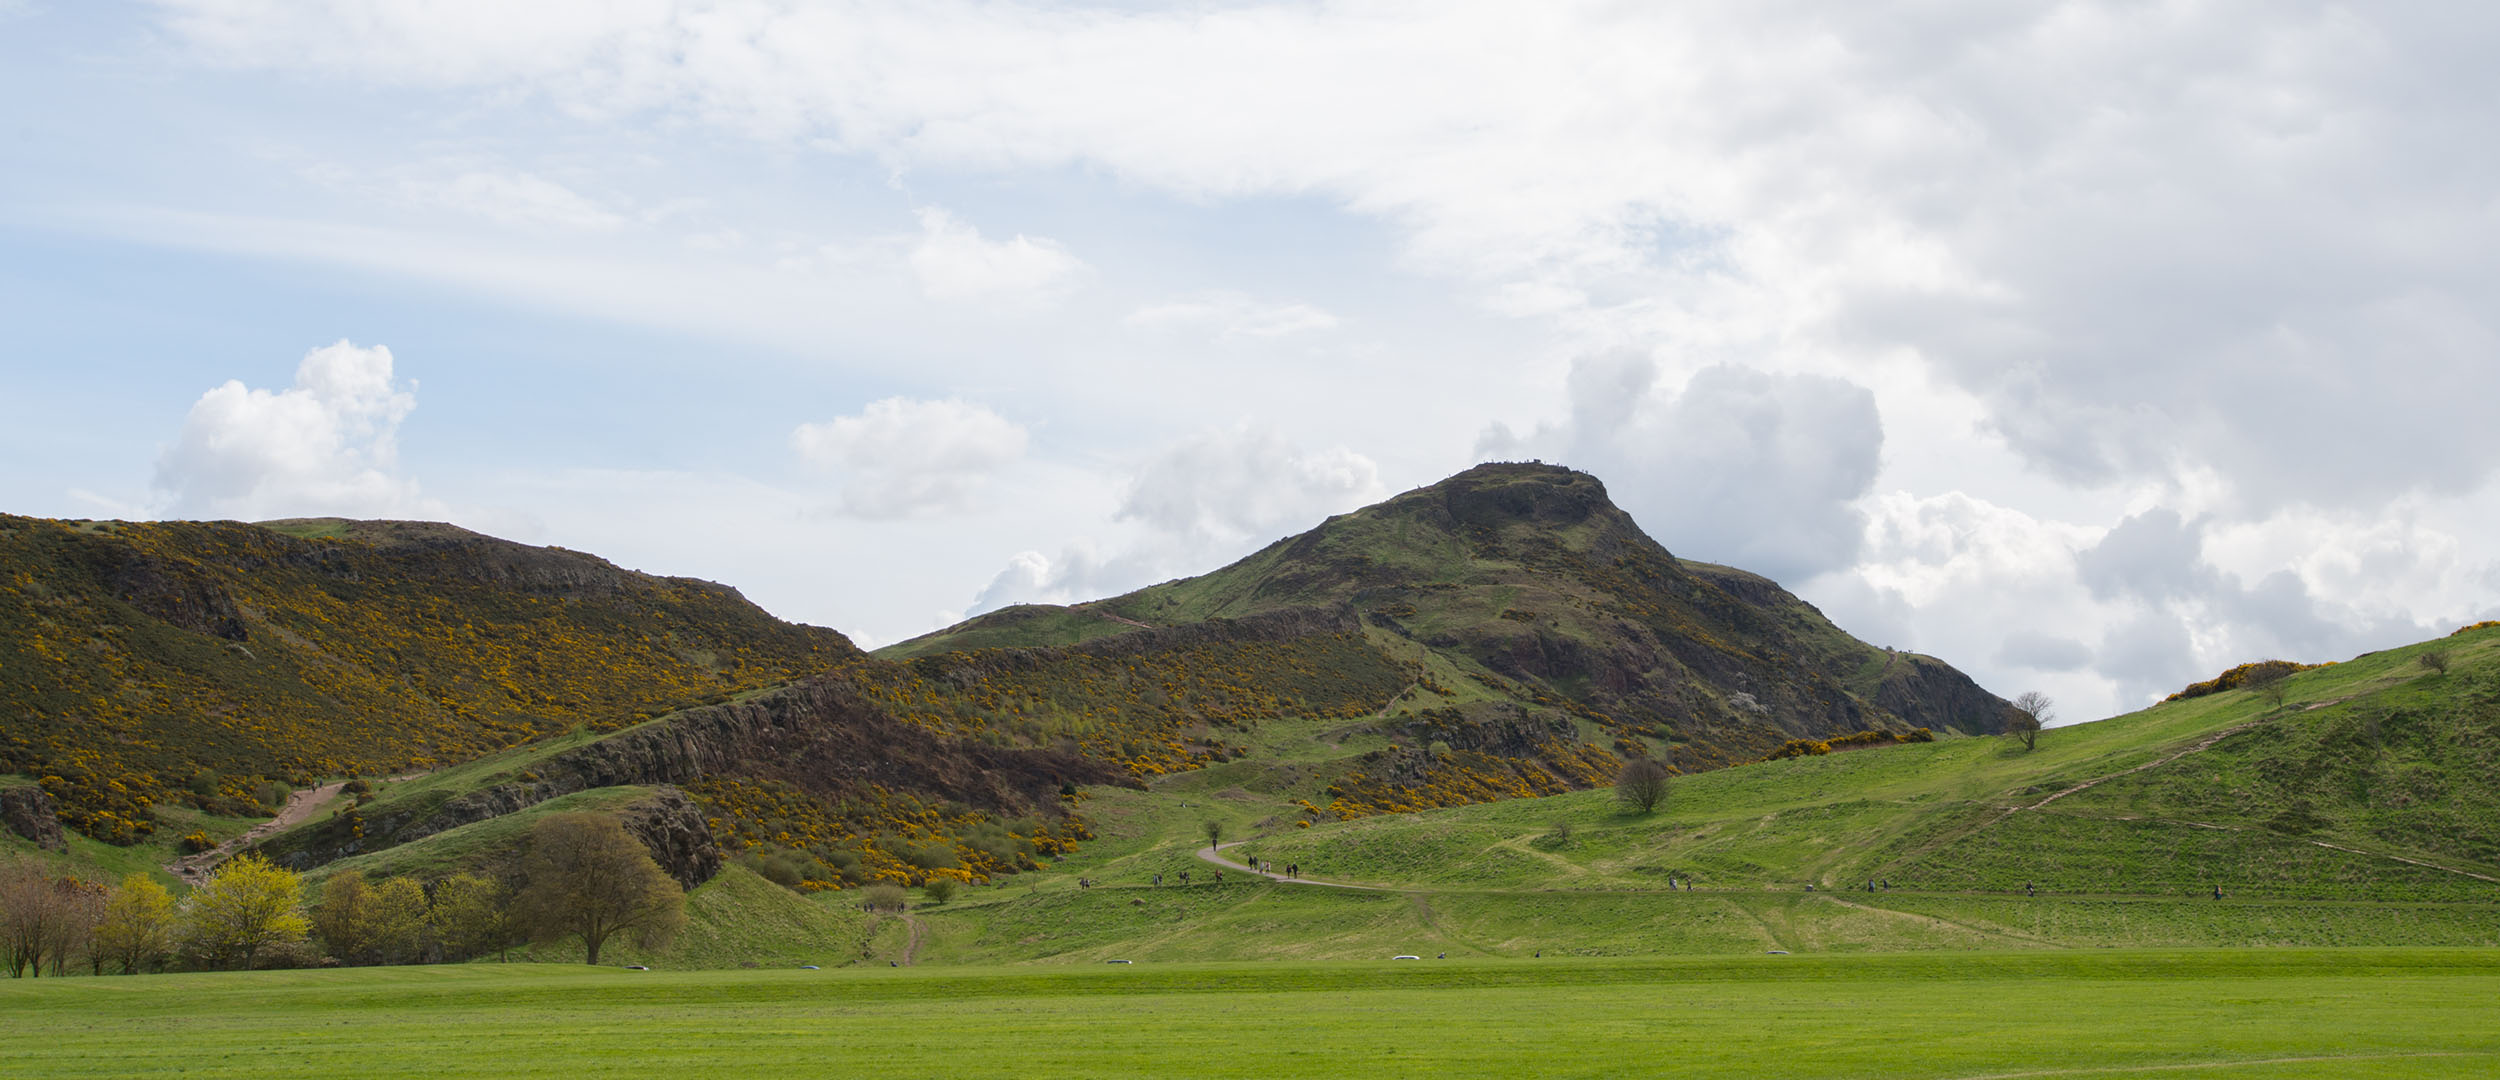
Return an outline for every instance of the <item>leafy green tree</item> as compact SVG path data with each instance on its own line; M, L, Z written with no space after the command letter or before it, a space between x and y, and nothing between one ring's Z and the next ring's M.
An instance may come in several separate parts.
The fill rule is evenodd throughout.
M668 941L684 924L684 891L653 861L646 848L611 817L585 813L551 814L534 826L524 868L527 883L516 899L519 918L542 942L578 937L584 945L586 963L596 964L604 942L619 932L632 931L644 947L656 947Z
M365 921L364 935L378 961L385 964L419 962L425 953L429 928L427 899L422 885L412 877L394 876L372 890L364 911Z
M223 863L212 878L188 897L183 906L182 933L185 946L211 968L252 967L263 954L302 941L311 926L300 910L301 886L299 877L256 854L245 854Z
M367 911L372 893L361 872L351 870L334 875L323 886L321 899L312 915L313 926L328 955L346 963L361 963L370 951L372 943L367 931L371 921Z
M490 879L463 873L437 883L429 916L436 940L440 942L448 959L469 959L493 948L500 952L512 938L503 888Z
M94 936L94 948L99 958L114 961L126 975L161 964L172 943L175 924L175 903L169 891L143 872L128 874L109 897Z

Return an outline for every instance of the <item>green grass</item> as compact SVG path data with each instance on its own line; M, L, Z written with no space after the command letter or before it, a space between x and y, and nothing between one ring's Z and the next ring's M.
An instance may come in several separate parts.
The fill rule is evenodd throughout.
M430 880L468 869L500 866L522 851L526 834L546 814L618 809L651 794L651 787L618 786L571 793L501 816L467 824L413 842L339 859L316 868L307 874L307 884L314 887L334 874L353 870L375 878L406 874Z
M2386 652L2294 676L2282 710L2245 691L2215 695L2043 733L2035 751L2004 738L1962 738L1758 764L1678 778L1667 805L1651 816L1625 813L1603 790L1280 831L1245 850L1335 879L1410 888L1657 888L1670 875L1721 888L1827 888L1878 877L1936 890L2003 892L2036 882L2059 891L2192 895L2222 883L2229 892L2290 898L2500 902L2500 861L2492 857L2500 795L2491 764L2500 749L2482 693L2500 680L2500 632L2489 631ZM2450 648L2452 674L2427 675L2414 660L2424 647ZM2091 779L2101 784L2035 811L2014 811ZM2209 749L2131 773L2233 730ZM2307 807L2298 825L2284 824L2285 807Z
M12 1038L0 1043L0 1074L33 1078L183 1073L205 1077L706 1075L1099 1077L1624 1076L1768 1078L2189 1075L2202 1078L2483 1077L2500 1068L2500 1029L2489 1022L2489 1003L2500 989L2500 952L2283 950L1647 959L1153 965L1083 969L637 972L558 965L502 965L20 981L0 985Z

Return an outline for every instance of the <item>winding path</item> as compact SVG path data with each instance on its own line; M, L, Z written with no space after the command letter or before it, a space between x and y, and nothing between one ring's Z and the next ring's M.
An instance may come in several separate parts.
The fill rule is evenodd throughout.
M1288 877L1280 873L1256 870L1249 866L1223 858L1220 854L1221 849L1235 847L1252 841L1240 840L1195 851L1198 858L1222 867L1260 876L1283 883L1360 891L1400 891L1382 887L1342 883L1301 877Z

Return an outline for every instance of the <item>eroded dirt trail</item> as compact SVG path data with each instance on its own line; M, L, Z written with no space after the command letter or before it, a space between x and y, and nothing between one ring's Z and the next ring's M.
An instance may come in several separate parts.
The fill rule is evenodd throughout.
M237 852L262 838L308 820L335 800L347 782L343 780L293 792L275 816L209 850L180 858L164 866L165 870L187 886L196 887L206 881L215 867ZM383 782L399 782L417 778L426 774L417 772L382 778Z
M345 785L345 780L291 792L286 803L274 817L209 850L184 857L165 865L164 869L186 885L196 887L205 882L214 868L237 851L266 836L307 820L336 798Z

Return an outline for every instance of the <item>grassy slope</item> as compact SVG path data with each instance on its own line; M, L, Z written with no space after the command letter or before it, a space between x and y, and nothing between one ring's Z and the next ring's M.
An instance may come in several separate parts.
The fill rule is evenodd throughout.
M16 1076L118 1076L183 1072L204 1077L371 1076L567 1077L626 1073L803 1076L917 1075L1307 1077L1350 1076L1968 1077L1982 1075L2091 1075L2181 1070L2219 1078L2481 1077L2500 1066L2500 1031L2486 1021L2500 983L2500 953L2439 951L2310 951L1831 957L1160 966L1005 972L872 971L632 972L551 965L495 965L33 981L0 985L0 1007L16 1037L0 1042L0 1073Z
M1360 881L1520 886L1559 881L1585 887L1651 888L1670 873L1719 887L1838 886L1874 874L1914 886L2011 890L2029 879L2067 891L2195 892L2220 878L2236 891L2333 896L2375 886L2313 878L2318 866L2363 863L2392 899L2492 898L2494 883L2385 858L2396 854L2500 878L2480 830L2450 827L2483 813L2495 796L2486 719L2481 746L2392 738L2360 776L2350 762L2317 762L2309 774L2289 774L2373 711L2393 710L2415 729L2464 709L2473 679L2500 674L2500 631L2481 631L2463 638L2397 649L2293 676L2284 713L2202 753L2108 781L2037 811L2006 812L2087 780L2124 773L2266 716L2271 707L2248 692L2220 694L2045 733L2030 753L2009 739L1961 739L1783 761L1681 778L1667 807L1651 818L1630 817L1599 791L1352 822L1279 836L1258 846L1273 861L1300 861ZM2417 778L2440 795L2436 806L2388 807L2378 774ZM2267 826L2299 791L2318 823L2295 836ZM2454 654L2452 674L2427 675L2414 659L2430 647ZM1546 839L1559 822L1572 827L1567 848ZM2281 774L2262 790L2255 775Z
M2376 775L2440 780L2442 814L2478 815L2497 792L2473 730L2425 742L2437 716L2468 716L2477 682L2500 671L2500 630L2389 651L2295 676L2282 712L2202 752L2127 774L2276 712L2249 692L2215 695L2047 733L2030 753L2009 739L1956 739L1716 771L1678 780L1670 805L1651 818L1629 817L1600 791L1294 829L1282 812L1295 759L1335 754L1324 726L1286 733L1248 760L1160 780L1149 792L1102 793L1087 804L1105 837L1058 867L933 913L929 960L953 962L1341 958L1408 952L1519 956L1534 951L1599 954L2074 946L2500 944L2500 883L2475 831L2424 827L2419 803L2392 808ZM1217 888L1193 855L1205 820L1220 820L1228 838L1267 834L1241 849L1327 877L1385 886L1381 893L1233 882ZM2387 747L2368 756L2369 778L2350 775L2364 755L2319 758L2377 714ZM2305 793L2314 825L2290 834L2274 823L2284 796L2252 785L2261 777ZM2112 773L2125 774L2037 810L2007 811ZM2434 647L2453 654L2451 674L2426 674L2416 657ZM1840 888L1873 875L1897 888L1872 895ZM1149 884L1193 869L1191 890ZM1701 882L1700 891L1663 892L1668 877ZM2163 819L2162 810L2194 811L2198 826ZM2316 761L2321 771L2295 778L2286 764ZM2218 874L2230 898L2209 898ZM1107 886L1075 890L1080 874Z

